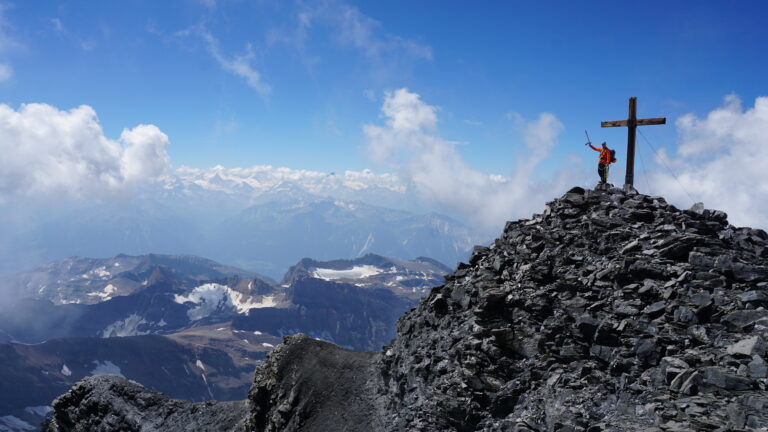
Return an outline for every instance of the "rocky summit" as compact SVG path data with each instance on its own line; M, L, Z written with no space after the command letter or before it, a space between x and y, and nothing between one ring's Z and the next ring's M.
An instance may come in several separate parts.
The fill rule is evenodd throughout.
M241 418L230 420L231 430L266 431L539 431L566 432L631 431L721 431L766 430L768 423L766 352L768 326L768 235L762 230L730 226L725 213L697 206L681 211L660 198L615 189L596 191L574 188L532 218L508 223L502 235L488 247L476 247L468 264L462 264L413 309L398 321L398 336L378 354L357 353L302 336L288 337L258 370ZM101 431L129 430L103 426L94 416L141 418L148 425L160 424L151 416L193 412L187 405L142 406L148 413L137 415L134 401L141 390L91 381L84 381L55 403L51 430L88 430L84 425L98 424ZM72 409L73 392L101 395L114 412ZM184 430L165 421L165 430ZM171 403L155 397L160 405ZM211 424L197 419L196 425ZM206 409L196 415L210 415Z

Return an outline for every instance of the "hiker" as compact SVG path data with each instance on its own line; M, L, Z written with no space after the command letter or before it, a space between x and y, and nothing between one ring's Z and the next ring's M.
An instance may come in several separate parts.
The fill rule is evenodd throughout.
M591 142L588 142L584 145L587 145L594 150L600 152L598 167L598 173L601 179L600 184L605 185L607 182L608 172L609 168L609 164L616 162L615 155L615 151L608 148L606 142L602 142L601 148L597 148L591 145Z

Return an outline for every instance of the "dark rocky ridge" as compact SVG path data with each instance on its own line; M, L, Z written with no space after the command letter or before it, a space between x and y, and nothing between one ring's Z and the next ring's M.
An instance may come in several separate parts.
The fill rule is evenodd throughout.
M45 430L61 432L67 431L80 432L106 432L110 431L135 432L164 431L162 432L239 430L243 428L243 412L247 409L245 401L229 402L207 402L193 403L171 399L160 393L149 390L135 382L113 375L90 377L78 383L67 393L57 400L53 418L45 426Z
M462 264L398 323L398 337L378 355L356 354L303 337L289 337L257 372L250 394L247 430L518 431L704 431L757 430L768 427L765 354L768 335L768 235L762 230L729 226L725 213L697 208L682 212L659 198L613 190L601 193L574 188L531 219L508 223L501 237L488 248L476 247L469 264ZM68 410L66 395L54 405L56 417ZM94 420L86 413L72 421L82 425ZM127 396L114 392L103 397L117 399Z

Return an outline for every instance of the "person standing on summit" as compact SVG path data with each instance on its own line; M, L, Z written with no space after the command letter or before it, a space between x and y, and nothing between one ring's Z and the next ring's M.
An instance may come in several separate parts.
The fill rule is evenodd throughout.
M607 182L609 167L610 164L616 162L615 151L608 148L606 142L602 142L601 148L599 148L592 146L591 142L588 142L584 145L588 145L592 149L596 151L600 152L599 158L598 169L598 173L601 179L600 184L605 185Z

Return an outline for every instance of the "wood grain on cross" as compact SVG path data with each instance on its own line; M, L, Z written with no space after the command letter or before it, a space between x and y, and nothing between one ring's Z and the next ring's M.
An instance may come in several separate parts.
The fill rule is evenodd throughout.
M657 118L637 119L636 109L637 105L637 97L629 97L629 116L627 120L607 121L601 122L601 127L628 127L627 154L626 173L624 189L633 188L634 176L634 161L636 137L636 127L646 125L658 125L666 123L666 118Z

